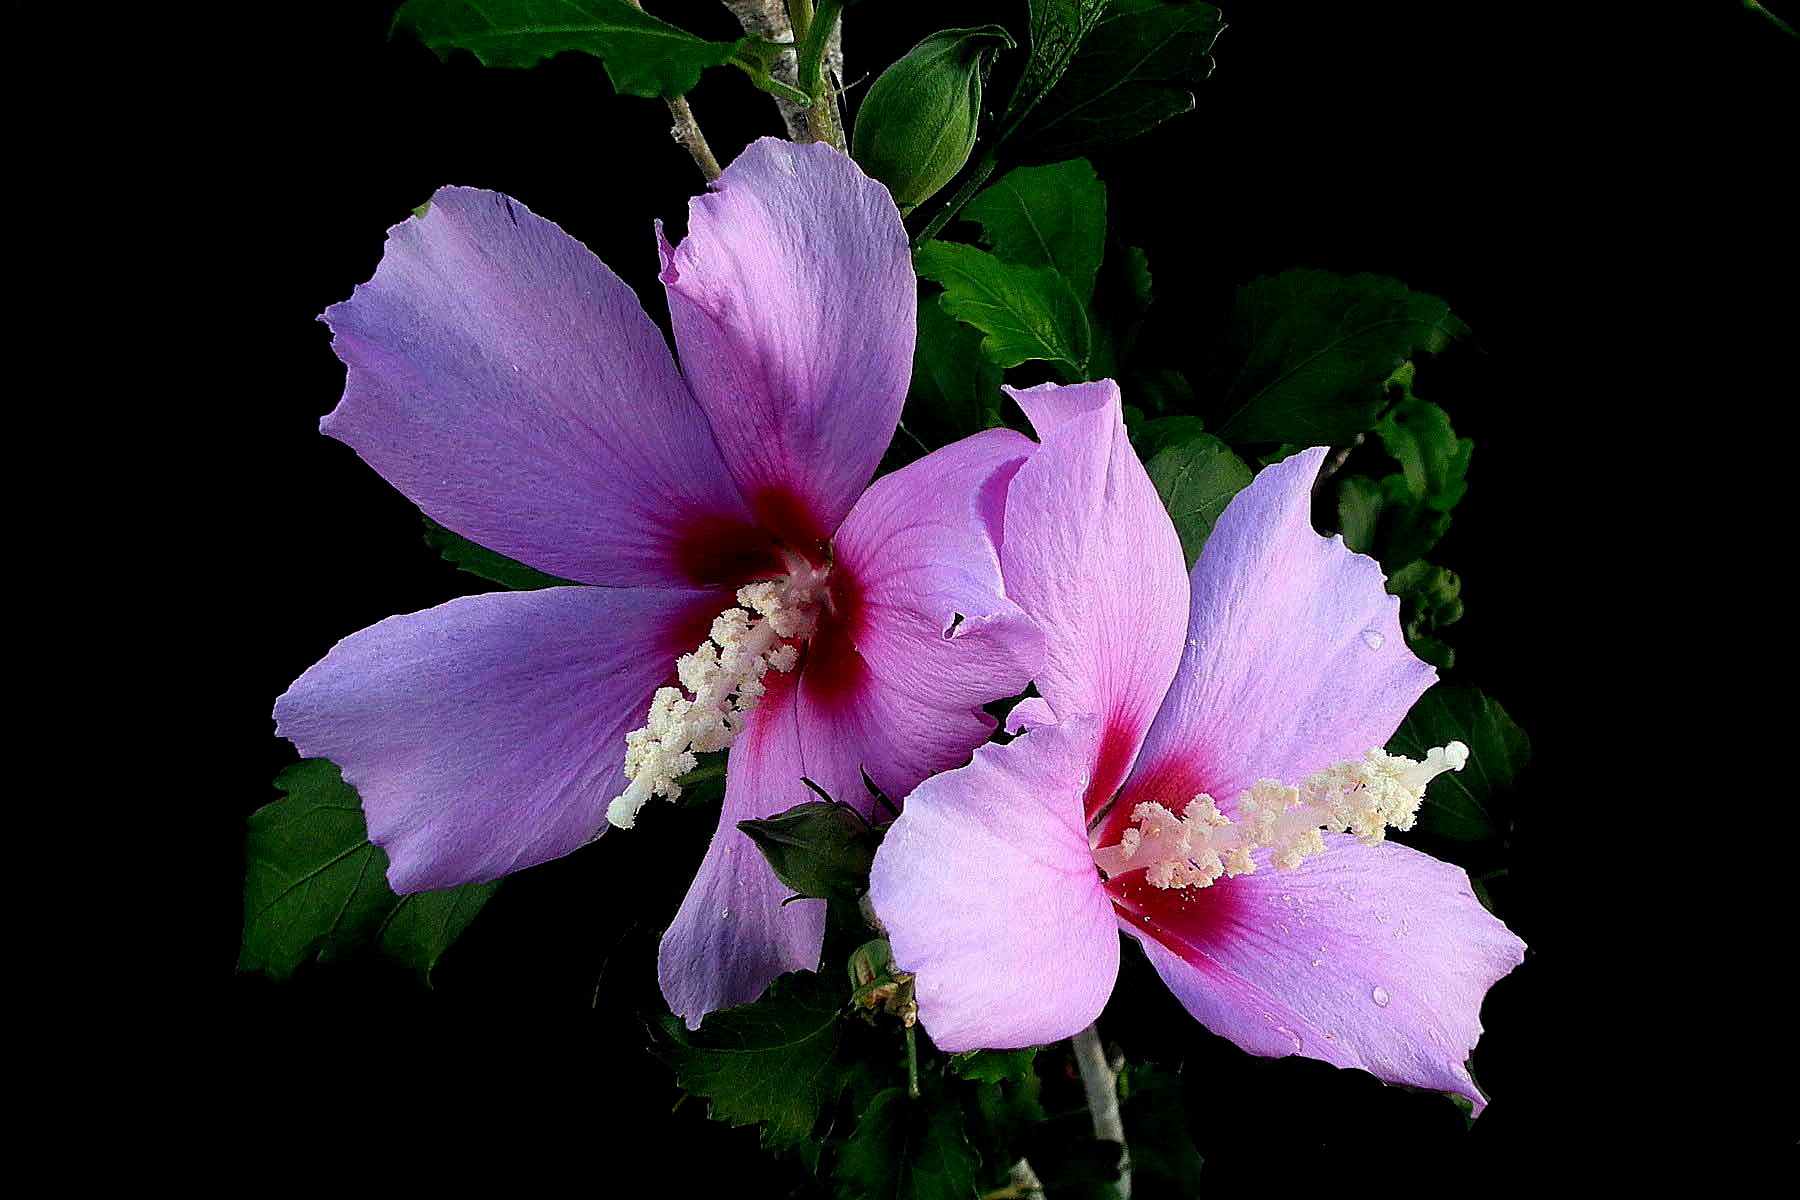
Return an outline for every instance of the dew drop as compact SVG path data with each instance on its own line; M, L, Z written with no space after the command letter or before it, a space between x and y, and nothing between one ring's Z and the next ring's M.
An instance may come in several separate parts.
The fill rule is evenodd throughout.
M1378 650L1383 646L1385 639L1381 633L1372 629L1367 629L1361 632L1361 638L1365 645L1372 650Z
M725 908L721 910L720 917L721 920L726 920L730 918L730 908Z
M1312 967L1316 968L1322 965L1322 959L1314 959L1310 961Z
M1371 991L1371 999L1377 1006L1386 1007L1390 1002L1391 996L1384 988L1377 986Z
M1303 1049L1303 1042L1301 1037L1292 1030L1284 1026L1274 1026L1276 1032L1284 1035L1292 1041L1293 1047L1293 1051L1297 1053Z

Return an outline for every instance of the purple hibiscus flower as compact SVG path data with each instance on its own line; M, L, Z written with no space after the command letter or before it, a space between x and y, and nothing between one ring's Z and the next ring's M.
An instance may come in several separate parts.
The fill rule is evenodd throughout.
M862 773L893 797L966 757L993 729L979 705L1021 689L1041 655L1041 634L1003 592L996 546L1006 483L1035 447L1024 436L997 430L962 441L868 485L896 424L910 374L915 288L904 230L888 193L830 147L763 140L749 148L691 208L688 238L661 253L681 370L630 289L579 243L504 195L455 187L437 191L425 216L394 227L375 277L325 314L349 377L342 403L321 423L437 521L483 545L582 586L479 595L383 621L340 642L276 703L277 729L305 755L333 759L362 797L371 838L390 856L389 883L402 894L492 878L572 852L656 794L674 795L694 753L732 744L720 827L661 949L659 978L672 1009L688 1019L755 998L779 972L818 965L823 904L793 903L737 824L812 798L803 776L850 803L869 804Z
M929 779L912 794L876 857L871 894L899 966L916 973L920 1020L944 1050L1019 1047L1069 1037L1097 1018L1116 981L1120 928L1135 938L1184 1007L1210 1029L1258 1055L1304 1054L1388 1080L1460 1093L1483 1105L1463 1065L1480 1031L1478 1008L1488 987L1521 961L1524 945L1476 902L1464 871L1380 838L1385 825L1407 826L1428 777L1462 761L1458 743L1418 764L1378 752L1436 673L1408 651L1378 564L1310 528L1311 488L1326 450L1317 447L1264 470L1224 511L1190 577L1173 527L1125 435L1117 387L1105 382L1014 393L1042 439L1008 489L1002 561L1009 593L1045 629L1047 658L1036 679L1042 698L1024 701L1007 720L1023 737L977 751L971 765Z

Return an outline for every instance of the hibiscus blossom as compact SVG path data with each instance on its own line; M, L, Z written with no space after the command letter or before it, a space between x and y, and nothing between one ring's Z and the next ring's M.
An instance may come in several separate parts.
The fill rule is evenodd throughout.
M1385 826L1407 827L1430 775L1459 766L1465 749L1454 743L1420 765L1379 751L1436 673L1408 651L1378 564L1310 528L1311 488L1326 449L1307 450L1263 471L1224 511L1190 577L1172 523L1125 436L1117 387L1108 382L1016 392L1042 442L1008 489L1002 561L1009 593L1045 629L1046 661L1036 678L1041 695L1015 708L1007 726L1029 730L1009 745L981 748L970 765L924 782L887 834L874 865L871 895L900 967L916 973L919 1017L939 1046L951 1051L1036 1045L1075 1034L1097 1018L1116 981L1120 929L1137 939L1162 979L1200 1022L1255 1055L1303 1054L1393 1081L1460 1093L1483 1104L1463 1065L1480 1031L1478 1008L1488 987L1522 960L1523 944L1478 904L1463 870L1381 838Z
M628 287L579 243L502 194L442 188L423 216L394 227L375 277L325 314L349 377L341 404L321 423L433 518L478 543L580 585L472 596L381 622L340 642L276 703L277 729L305 755L333 759L362 797L371 838L390 856L389 883L401 894L490 879L572 852L658 794L674 796L693 753L732 745L719 830L659 953L664 996L685 1019L755 998L779 972L818 966L823 904L793 903L737 824L813 798L802 778L867 809L865 775L890 796L903 796L930 773L962 763L994 726L979 705L1021 689L1041 654L1038 630L1003 593L996 544L1006 483L1034 446L1023 436L996 429L942 450L868 486L896 424L910 374L915 288L905 235L889 194L830 147L761 140L691 205L688 238L661 253L680 366Z

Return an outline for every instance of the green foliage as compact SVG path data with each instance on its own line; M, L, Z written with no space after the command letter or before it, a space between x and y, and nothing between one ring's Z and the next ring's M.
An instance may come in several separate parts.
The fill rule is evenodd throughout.
M1195 433L1187 439L1159 450L1146 464L1147 471L1175 525L1189 570L1193 567L1214 525L1233 496L1252 481L1252 473L1247 465L1220 440L1205 433Z
M1056 366L1065 383L1094 378L1095 357L1109 358L1107 330L1098 325L1093 306L1105 251L1105 189L1085 160L1012 171L977 195L965 212L981 225L990 253L958 243L931 241L918 250L915 261L920 274L945 286L939 301L944 313L983 331L982 354L1002 368L1040 360ZM1128 281L1148 293L1147 267L1128 274Z
M1446 568L1420 560L1416 560L1388 577L1387 591L1401 598L1400 620L1409 646L1418 657L1446 670L1454 664L1454 651L1435 635L1438 630L1459 620L1464 613L1460 592L1460 579Z
M927 1089L918 1099L910 1099L904 1087L891 1087L876 1095L858 1121L856 1129L840 1151L834 1174L844 1196L854 1200L971 1200L975 1195L979 1155L966 1136L963 1109L954 1096L944 1089Z
M1030 55L1007 110L1004 138L1018 128L1063 76L1088 34L1105 14L1110 0L1029 0L1029 25Z
M950 1068L962 1078L976 1082L997 1083L1004 1081L1022 1081L1032 1073L1038 1046L1012 1050L976 1050L953 1055L949 1061Z
M360 799L331 761L310 758L284 769L274 783L287 796L258 810L249 818L246 845L245 919L238 968L284 980L309 959L324 963L352 952L372 949L418 972L427 985L439 958L473 919L499 884L471 885L399 897L386 885L387 856L368 840Z
M552 576L487 549L453 532L426 516L425 542L446 560L465 572L515 590L530 590L548 587L570 585L571 581Z
M913 372L905 409L905 427L930 449L1000 424L1002 369L981 352L983 333L945 314L936 297L920 296Z
M760 1124L763 1146L773 1150L792 1149L811 1136L822 1114L834 1103L857 1065L850 1038L852 1027L844 1012L848 989L842 981L804 970L780 975L758 1001L707 1015L697 1031L688 1031L678 1018L667 1014L653 1030L652 1051L674 1069L681 1089L709 1100L709 1116L735 1125Z
M1416 824L1420 831L1461 842L1476 842L1505 835L1510 826L1505 799L1531 756L1529 738L1500 705L1475 687L1439 684L1426 692L1388 743L1389 751L1422 760L1429 749L1458 739L1470 747L1470 760L1462 771L1442 774L1430 784Z
M970 246L933 240L918 250L914 261L919 274L945 286L939 302L946 313L986 333L981 351L1002 369L1033 360L1059 365L1068 380L1084 379L1091 347L1091 336L1085 309L1065 278L1052 268L1020 266Z
M1415 396L1411 389L1416 367L1407 361L1389 379L1390 386L1401 398L1375 426L1375 433L1402 468L1401 480L1405 495L1415 503L1431 510L1448 513L1467 492L1466 475L1474 442L1457 438L1443 409Z
M851 153L866 172L887 186L903 214L944 188L966 164L975 144L982 112L983 88L994 55L1015 45L1010 35L1001 26L946 30L930 35L889 68L872 85L857 115Z
M619 93L652 98L681 96L693 89L702 70L731 62L744 43L707 41L650 15L623 0L445 0L408 0L398 11L393 26L412 31L443 60L458 48L471 51L483 64L493 67L528 67L564 51L580 51L602 59L613 86Z
M1419 351L1438 352L1467 330L1443 301L1386 277L1366 273L1348 277L1325 271L1298 269L1260 278L1239 289L1233 321L1219 366L1231 376L1214 402L1209 427L1232 446L1267 443L1344 444L1372 427L1385 399L1384 384L1407 359Z
M1378 558L1388 575L1388 592L1402 598L1401 620L1410 646L1421 659L1447 669L1454 663L1454 652L1435 633L1462 617L1460 582L1451 571L1422 560L1450 527L1451 510L1467 491L1466 474L1474 443L1456 437L1444 410L1413 395L1414 365L1407 361L1387 381L1394 404L1373 426L1376 438L1399 469L1378 478L1364 474L1344 475L1337 483L1337 507L1340 532L1349 548Z
M1084 305L1091 303L1105 247L1106 223L1106 190L1086 160L1073 160L1050 166L1014 169L979 193L963 210L962 216L983 226L982 240L1004 261L1030 267L1049 267L1061 274Z
M757 845L779 880L799 896L820 899L854 899L867 889L870 867L881 837L851 805L835 801L815 801L799 804L769 818L739 821L736 826Z
M1425 555L1449 529L1451 511L1467 491L1466 475L1474 443L1457 438L1443 409L1412 394L1413 363L1407 362L1390 378L1390 393L1398 399L1374 426L1374 434L1401 470L1377 479L1364 475L1346 475L1337 485L1340 528L1350 548L1376 556L1392 574Z
M1056 10L1055 19L1046 11L1045 77L1057 61L1064 65L1035 97L1027 89L1038 85L1031 70L1021 82L1015 109L999 154L1015 162L1040 163L1073 157L1139 135L1194 106L1192 90L1210 75L1214 65L1209 53L1224 24L1218 9L1198 0L1113 0L1112 4L1033 3L1033 68L1039 64L1039 10ZM1066 38L1078 39L1074 53L1064 58Z
M1143 410L1131 404L1124 404L1123 415L1128 435L1140 458L1147 462L1161 451L1199 436L1205 432L1204 423L1199 418L1183 414L1164 417L1146 417Z

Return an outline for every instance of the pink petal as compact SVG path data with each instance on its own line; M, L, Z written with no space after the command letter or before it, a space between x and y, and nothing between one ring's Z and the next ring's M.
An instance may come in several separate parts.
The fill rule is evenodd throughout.
M1042 636L1034 623L1005 595L996 546L1008 485L1035 446L1011 430L990 430L941 449L874 483L840 528L835 547L838 610L807 648L800 691L801 748L809 776L840 799L863 804L863 770L896 803L931 773L962 765L996 725L981 706L1023 690L1042 658Z
M730 469L768 527L795 546L829 537L869 481L895 429L910 376L915 320L915 281L904 231L890 194L840 153L823 144L796 145L768 137L752 144L690 208L688 237L676 248L664 248L664 275L682 368L710 421Z
M323 316L335 332L334 349L349 368L344 398L320 428L340 439L433 518L485 546L563 578L616 585L680 585L741 581L774 560L721 458L705 419L675 370L662 337L624 283L564 231L501 194L445 187L434 195L427 215L394 226L375 276Z
M1101 719L1102 745L1086 807L1090 817L1112 796L1134 761L1179 660L1188 607L1185 563L1178 538L1162 503L1126 436L1117 385L1103 381L1064 387L1049 385L1012 393L1041 435L1042 447L1017 474L1008 493L1003 564L1009 594L1045 630L1046 660L1035 681L1042 698L1059 718L1086 712Z
M298 679L276 704L277 731L307 756L334 760L362 798L371 838L388 853L390 886L402 894L491 879L571 852L603 828L605 807L623 788L624 735L643 723L651 693L671 678L675 656L696 646L729 596L702 591L565 587L464 597L420 613L391 617L343 640Z
M1116 920L1093 864L1080 804L1101 732L1094 720L1078 716L1060 726L1037 728L1006 746L983 745L968 766L930 779L915 790L875 856L870 897L888 932L897 966L916 973L920 1019L936 1044L945 1051L1029 1046L1069 1037L1091 1023L1102 1010L1116 980L1119 950Z
M806 770L802 760L792 677L769 673L768 692L731 749L727 764L727 785L718 828L690 888L659 947L658 978L670 1009L695 1029L706 1013L754 1001L775 977L787 971L818 968L824 927L824 903L814 899L781 904L792 892L778 880L753 842L736 827L737 821L769 816L817 797L800 782Z
M1116 842L1119 825L1138 801L1184 802L1204 790L1229 812L1238 793L1263 777L1295 785L1313 772L1385 744L1414 702L1435 681L1435 671L1408 651L1398 620L1398 599L1387 594L1378 563L1314 532L1310 522L1311 486L1327 449L1317 447L1265 469L1224 511L1191 575L1193 604L1178 672L1140 754L1138 765L1098 844Z
M1481 1031L1478 1011L1488 987L1523 961L1524 944L1476 901L1463 870L1392 842L1368 848L1347 835L1328 835L1328 851L1291 872L1276 871L1258 854L1258 872L1220 881L1208 888L1159 891L1130 876L1121 894L1121 924L1139 939L1159 973L1188 1010L1209 1029L1254 1054L1276 1056L1298 1053L1341 1066L1360 1067L1387 1081L1462 1094L1480 1111L1485 1103L1464 1066Z

